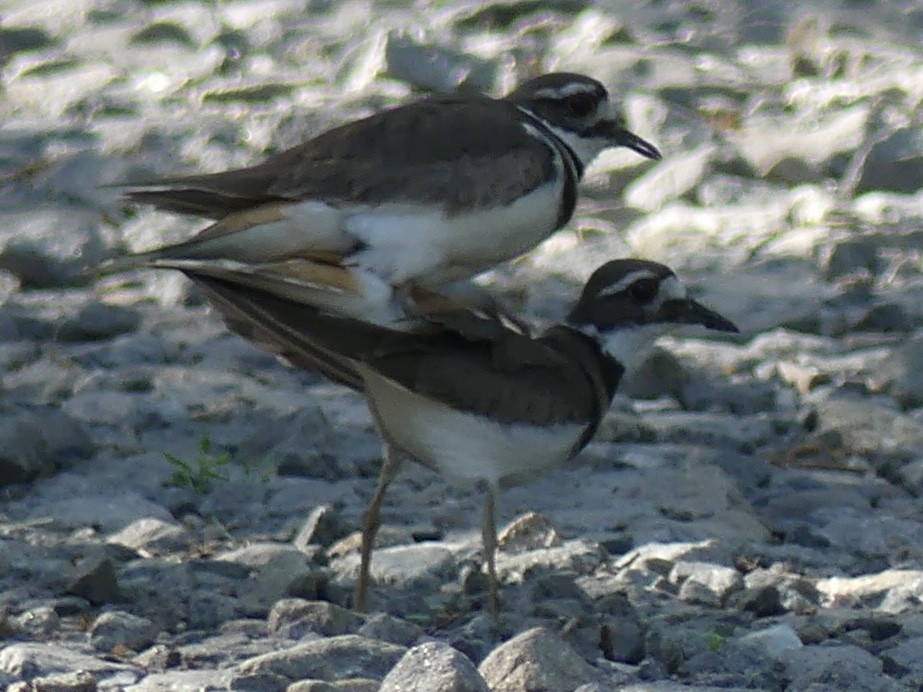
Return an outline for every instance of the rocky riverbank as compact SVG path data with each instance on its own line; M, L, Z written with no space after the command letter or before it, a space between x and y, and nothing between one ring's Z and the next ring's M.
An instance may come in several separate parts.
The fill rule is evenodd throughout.
M782 3L515 1L477 3L250 0L233 1L44 0L7 2L0 18L0 680L12 690L529 690L918 690L923 684L923 155L923 9L909 1L807 3L795 14ZM743 327L740 338L718 340L696 333L664 341L623 388L592 446L569 466L501 495L503 614L496 625L485 613L478 533L481 497L418 468L405 468L387 497L371 615L349 609L358 559L354 532L376 482L379 445L363 400L310 374L288 369L225 330L182 277L145 272L95 281L83 271L112 253L147 248L192 234L194 222L123 205L107 184L175 172L217 170L243 165L332 125L432 89L471 88L501 93L525 76L564 68L597 76L623 101L633 129L662 147L665 159L655 166L623 151L607 154L589 171L575 221L529 256L484 278L538 323L556 320L593 267L614 256L637 255L670 263L701 298Z

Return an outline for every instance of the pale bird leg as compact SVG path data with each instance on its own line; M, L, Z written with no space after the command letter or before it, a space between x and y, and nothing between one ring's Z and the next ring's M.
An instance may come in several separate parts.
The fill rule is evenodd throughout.
M489 594L489 605L492 616L496 619L499 613L499 605L498 584L495 560L498 543L496 529L495 515L496 497L496 488L486 483L486 497L482 525L482 538L487 566Z
M399 470L402 463L402 454L386 442L383 446L383 461L376 490L371 501L363 515L361 536L360 569L356 595L356 608L360 611L366 611L370 577L370 563L375 537L380 526L380 510L387 490Z

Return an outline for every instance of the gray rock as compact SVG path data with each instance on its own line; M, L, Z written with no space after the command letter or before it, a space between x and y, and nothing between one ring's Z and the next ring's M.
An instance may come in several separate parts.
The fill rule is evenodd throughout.
M8 484L27 482L39 476L52 474L56 467L56 461L47 448L42 429L31 415L24 416L5 416L0 419L0 439L5 440L0 452L0 486Z
M393 616L386 613L375 613L370 615L356 632L362 636L392 643L407 647L411 646L421 638L424 633L421 627L411 622Z
M173 520L169 511L135 491L124 490L118 494L110 495L88 494L78 497L58 497L55 501L34 510L34 516L39 518L50 517L62 525L77 528L94 525L104 532L115 532L141 519L152 518L167 522Z
M39 692L95 692L98 688L98 680L96 675L87 671L76 671L78 672L63 673L37 678L30 681L30 691Z
M909 611L913 611L923 597L923 578L916 578L910 577L888 590L881 602L880 607L881 611L887 613L903 613Z
M303 680L293 683L286 688L286 692L378 692L380 685L380 681L367 678L350 678L331 682L320 680Z
M784 610L779 589L774 584L750 588L746 588L731 595L727 603L729 607L751 612L758 618L782 614Z
M779 327L794 326L799 331L816 331L820 326L819 317L824 299L835 294L833 290L820 279L819 272L813 262L794 258L750 263L745 267L728 271L712 276L706 284L696 291L696 298L734 321L744 334L760 333Z
M880 251L879 243L871 238L850 238L835 243L822 253L822 263L829 278L837 278L859 274L864 274L868 276L877 276L884 265L879 255Z
M874 386L888 392L893 396L904 406L911 408L923 405L923 336L916 335L895 347L888 357L881 362L873 377Z
M355 632L363 621L360 617L347 609L322 601L309 601L302 599L282 599L274 605L268 616L268 631L276 636L292 639L300 639L310 632L325 636L334 636Z
M671 570L669 577L670 582L680 586L679 593L679 598L685 601L715 607L723 605L729 595L743 587L743 579L738 571L732 568L703 562L686 562L682 561L675 564Z
M293 545L300 550L310 552L307 546L314 545L328 547L351 532L351 528L345 526L340 513L332 505L326 504L315 508L309 515L293 540Z
M37 27L13 26L0 29L0 62L5 62L12 55L21 51L34 51L54 45L55 41L46 31Z
M97 264L105 257L108 243L100 231L99 215L73 208L47 206L41 209L7 210L0 215L0 268L16 276L24 286L42 288L81 285L87 283L89 277L83 272L87 267Z
M879 654L883 660L886 670L891 669L892 674L906 682L919 686L923 681L923 637L918 636L903 641L895 647L886 649Z
M117 335L136 330L141 322L141 317L139 313L132 309L114 305L108 305L94 301L82 308L78 314L64 321L57 333L58 338L62 341L97 341L111 338Z
M387 37L384 53L385 66L387 73L416 87L435 92L452 92L459 89L480 92L489 91L494 85L498 66L496 61L480 59L471 55L467 55L438 46L419 44L405 34L390 32Z
M125 688L127 692L166 692L170 690L192 690L227 689L234 676L233 672L229 670L176 670L149 674L135 684Z
M447 575L454 573L457 558L453 546L437 541L430 541L423 543L388 547L375 550L371 566L371 573L375 581L380 584L407 586L413 584L422 591L427 589L426 585L432 588L443 582ZM331 566L337 571L345 575L353 573L358 563L358 555L348 555L334 561Z
M497 553L497 567L498 575L523 574L537 568L546 568L571 571L577 574L590 574L605 561L606 555L600 546L592 541L580 540L571 540L557 546L535 549L512 555Z
M40 427L47 452L59 465L68 467L73 464L76 460L90 458L97 448L97 443L82 423L64 412L49 406L34 409L32 415L33 419Z
M486 692L490 689L472 662L462 653L446 644L438 642L427 642L409 650L404 655L385 677L380 688L381 692L417 691L422 692Z
M834 689L862 689L891 690L895 692L901 688L897 683L882 676L882 661L863 649L853 645L840 645L824 646L812 645L794 649L785 655L783 661L793 689L809 689L812 684L822 684Z
M598 673L568 645L552 632L542 628L533 628L522 633L494 649L478 666L478 671L491 689L509 691L541 689L550 692L569 692L579 685L590 682L599 677Z
M89 631L91 644L97 651L110 652L117 647L123 647L136 651L144 649L153 643L159 631L158 627L151 620L122 611L114 610L102 614L94 622Z
M53 607L47 606L40 606L31 609L21 614L14 619L12 623L16 629L20 632L28 634L36 639L46 637L51 634L59 628L61 620L58 614Z
M619 393L634 399L654 399L665 396L680 398L683 390L690 379L690 375L679 359L664 348L654 347L650 351L637 366L631 369L625 376L619 386Z
M188 548L191 539L186 530L182 527L174 523L155 518L143 518L133 522L121 530L109 536L107 542L114 544L122 545L137 551L144 551L149 554L155 555L181 551Z
M803 645L795 630L788 624L778 624L748 634L740 638L740 644L751 645L759 648L764 655L781 660L785 658L789 652L800 649Z
M883 302L872 306L860 317L850 329L850 331L859 332L906 333L913 331L916 326L916 320L902 304L894 302Z
M286 649L252 658L241 664L240 671L245 674L274 673L292 681L311 678L331 681L351 677L369 677L382 679L406 651L405 647L369 639L356 635L341 635L298 644Z
M267 613L274 603L287 596L294 595L306 595L304 591L312 591L316 589L307 587L308 583L315 583L319 577L318 568L310 563L304 553L288 545L272 543L255 543L248 546L217 555L214 560L233 563L247 567L250 575L247 581L240 585L240 597L246 604L249 614L256 615Z
M912 193L919 190L919 182L923 177L923 136L918 125L897 129L888 136L875 142L865 159L862 168L862 172L856 187L858 193L874 190L886 190L905 193Z
M799 114L793 119L758 115L751 118L745 128L733 134L732 138L740 154L756 171L760 178L775 179L796 184L822 179L835 154L854 151L863 140L870 107L866 103L848 108L841 108L818 117L817 113Z
M72 573L67 579L66 593L84 598L93 605L102 605L122 601L123 597L112 561L99 553L82 559L73 566Z
M14 642L0 649L0 672L7 673L19 679L30 679L63 673L70 673L81 670L100 675L105 675L117 672L130 672L134 669L129 665L100 658L85 651L83 647L72 644L49 642Z
M666 202L683 197L701 182L719 149L713 144L707 143L696 148L665 159L636 179L625 188L624 197L626 205L648 212L661 208Z
M881 458L877 455L899 453L911 456L923 447L923 424L898 410L891 401L883 397L860 396L830 391L821 393L814 405L817 416L817 432L836 431L842 436L845 452L870 456L872 463Z

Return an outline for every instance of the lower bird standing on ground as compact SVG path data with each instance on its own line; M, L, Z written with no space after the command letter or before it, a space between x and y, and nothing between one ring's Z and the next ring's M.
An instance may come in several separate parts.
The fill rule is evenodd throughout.
M356 603L361 610L367 606L371 553L385 493L404 459L411 458L451 479L476 484L487 493L482 524L491 613L498 613L499 599L495 563L497 543L495 511L498 490L568 461L589 443L611 402L622 376L657 337L681 325L696 324L712 330L737 332L735 324L689 297L673 271L662 264L636 259L620 259L603 264L590 278L565 321L534 338L496 318L465 310L432 313L417 321L413 330L402 331L334 314L248 286L187 272L204 289L231 328L300 367L316 370L364 394L386 444L379 484L363 518L360 570Z

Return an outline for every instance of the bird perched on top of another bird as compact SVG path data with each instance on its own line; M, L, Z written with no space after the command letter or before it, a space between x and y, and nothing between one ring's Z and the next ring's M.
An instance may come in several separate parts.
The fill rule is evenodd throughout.
M627 129L621 112L600 82L580 74L552 73L528 81L502 99L476 95L443 95L422 99L334 128L248 168L127 185L127 198L165 210L213 219L213 223L187 242L109 261L104 272L142 266L169 268L230 281L368 321L390 324L418 303L427 303L446 284L465 279L528 251L570 220L577 200L577 187L586 166L605 148L623 146L653 160L661 157L656 148Z

